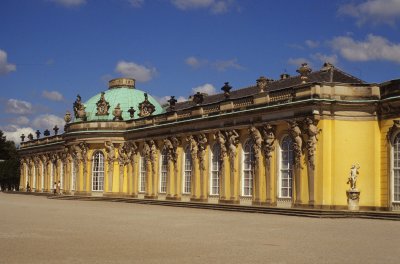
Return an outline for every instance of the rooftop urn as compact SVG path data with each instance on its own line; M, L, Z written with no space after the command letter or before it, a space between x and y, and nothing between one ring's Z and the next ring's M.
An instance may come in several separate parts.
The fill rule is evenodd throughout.
M36 138L39 139L41 134L42 133L38 130L34 133L36 133Z
M64 120L67 124L68 123L72 120L71 115L72 114L68 111L65 113Z
M59 128L58 128L56 124L53 129L54 130L54 134L57 135L58 133Z
M168 101L169 105L169 109L170 111L174 111L175 110L175 106L177 101L175 98L175 96L171 96L171 97Z
M226 98L227 100L230 96L230 91L232 88L233 87L229 85L229 82L225 82L223 88L222 86L221 90L224 91L225 100Z
M28 135L28 139L31 140L33 140L33 136L32 133L29 133Z
M24 134L21 134L20 139L21 137L21 142L24 142L25 136Z
M194 93L193 100L196 104L197 105L199 105L203 103L204 99L204 95L202 93L198 92L195 95Z
M269 81L270 80L263 76L260 77L260 78L256 80L258 89L259 89L260 94L261 93L265 91L268 83Z
M295 71L299 73L301 77L302 83L306 83L307 82L309 73L313 72L312 71L312 70L308 65L307 63L303 63L300 68Z
M130 107L130 109L128 111L130 115L130 118L133 119L134 117L134 113L137 111L132 107Z
M114 121L118 121L123 120L122 115L122 111L120 107L120 106L119 102L115 108L114 107L113 113L114 117L113 119Z
M47 128L44 132L44 136L50 136L50 132Z

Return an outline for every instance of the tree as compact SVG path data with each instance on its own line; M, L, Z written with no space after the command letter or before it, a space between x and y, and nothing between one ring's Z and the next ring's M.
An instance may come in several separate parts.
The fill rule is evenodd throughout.
M7 189L14 189L12 188L18 189L20 176L19 161L18 153L14 141L8 141L4 135L3 131L0 130L0 185L2 190Z

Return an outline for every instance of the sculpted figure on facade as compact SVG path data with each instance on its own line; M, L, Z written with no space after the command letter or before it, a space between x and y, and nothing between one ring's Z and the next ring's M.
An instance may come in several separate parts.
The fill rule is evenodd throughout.
M154 174L156 166L157 160L157 148L156 144L154 140L150 140L149 142L150 152L150 159L152 166L152 170Z
M201 170L205 170L205 163L204 165L206 150L207 143L208 141L206 135L203 133L202 133L198 135L198 141L197 139L198 145L198 156Z
M255 157L257 159L261 158L260 157L261 150L262 146L262 137L260 132L255 126L251 126L249 129L249 132L250 136L254 142L253 149L254 147Z
M129 141L124 144L124 146L125 150L129 159L133 162L134 160L134 158L137 152L138 148L137 144L133 141Z
M112 142L110 141L106 141L105 143L105 147L107 154L107 158L108 162L113 162L115 159L115 148Z
M191 156L193 160L194 160L197 155L198 151L198 147L197 142L193 135L191 135L187 137L186 140L188 142L190 151L191 152Z
M80 118L84 120L86 119L86 116L85 107L81 100L81 97L78 93L77 98L73 105L74 112L75 118Z
M318 129L313 120L309 118L304 119L305 130L308 137L307 142L307 149L308 161L312 169L316 168L315 167L315 154L316 146L317 140L318 142L317 136L321 131L321 129Z
M129 160L128 154L126 149L126 145L125 143L121 143L118 148L118 160L119 164L123 166L127 164L128 164Z
M167 159L172 161L175 164L177 161L177 148L179 144L179 140L175 137L170 137L163 140L164 146L166 148L167 152ZM168 165L169 167L169 164Z
M302 144L303 140L301 136L302 134L301 130L297 121L291 120L293 121L288 121L290 129L289 132L294 142L293 141L294 161L295 165L299 167L301 166L300 161L302 150Z
M353 190L357 190L356 185L357 180L359 172L360 166L358 165L354 165L354 163L351 167L350 174L348 178L347 184L350 184L350 189Z
M237 152L237 147L239 142L238 137L239 139L239 135L236 130L233 129L226 132L226 136L228 140L228 151L229 157L231 161L231 164L233 164L233 162L236 156Z
M264 144L264 152L267 162L269 162L272 156L272 152L274 151L275 147L274 148L275 138L276 140L275 135L276 127L272 125L268 124L267 124L262 128L262 132Z
M142 151L142 155L144 158L146 162L145 161L145 166L147 166L147 162L151 161L150 160L150 156L151 150L149 145L148 142L145 141L143 145Z
M214 138L217 144L219 145L220 149L219 160L223 161L223 160L227 153L227 142L226 135L219 130L218 130L216 134L215 133Z

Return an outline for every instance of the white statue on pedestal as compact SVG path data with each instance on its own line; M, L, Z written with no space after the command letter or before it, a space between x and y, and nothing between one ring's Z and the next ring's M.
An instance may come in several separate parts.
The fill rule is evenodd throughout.
M354 163L351 167L350 177L349 175L347 184L350 184L350 189L352 190L356 190L356 183L359 172L357 171L361 168L360 167L359 165L354 165Z

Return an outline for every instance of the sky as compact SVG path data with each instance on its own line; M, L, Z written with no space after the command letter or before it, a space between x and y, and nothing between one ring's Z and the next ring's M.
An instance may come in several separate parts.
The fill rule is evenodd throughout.
M84 101L106 89L109 79L121 77L132 77L136 79L136 88L147 92L163 102L173 94L181 101L198 91L211 94L219 92L226 81L235 89L254 85L260 76L276 79L284 72L294 76L300 63L307 62L313 70L319 70L325 61L331 62L337 67L367 82L377 83L400 78L400 0L338 0L334 1L314 0L301 1L283 0L123 0L0 0L0 128L9 139L19 143L21 134L30 134L38 129L42 132L57 125L62 128L64 124L63 117L67 110L72 112L72 105L79 93Z

